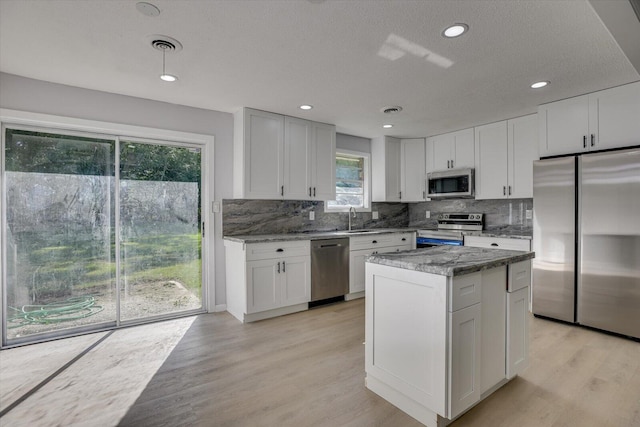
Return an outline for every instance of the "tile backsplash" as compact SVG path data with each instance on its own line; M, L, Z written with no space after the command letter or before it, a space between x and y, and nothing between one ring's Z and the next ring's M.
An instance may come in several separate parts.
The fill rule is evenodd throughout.
M484 213L484 230L494 232L518 232L524 234L532 234L533 219L526 219L526 210L533 210L533 198L524 199L502 199L486 200L464 199L450 199L409 204L409 226L419 228L437 228L437 214L442 213L462 212L469 213ZM426 211L430 211L430 218L426 220Z
M222 206L223 234L229 236L265 234L295 233L321 231L348 230L348 212L324 212L324 201L266 200L229 199L223 201ZM358 212L356 218L352 219L352 229L373 228L400 228L409 226L409 206L404 203L372 203L372 211L378 212L378 219L372 219L372 212ZM311 210L315 213L315 220L309 220Z
M437 228L436 218L439 213L464 212L485 213L485 230L495 232L514 232L525 234L532 234L532 219L526 219L526 210L533 210L533 199L485 200L463 199L442 200L417 203L372 203L372 211L378 212L379 218L372 220L372 212L358 212L352 223L353 229L372 228L399 228L404 227L427 228ZM229 236L265 234L296 233L344 230L348 229L348 216L347 212L337 213L324 211L324 202L318 201L228 199L222 201L223 234ZM309 220L309 214L312 210L315 214L315 220ZM430 211L431 219L425 218L425 211Z

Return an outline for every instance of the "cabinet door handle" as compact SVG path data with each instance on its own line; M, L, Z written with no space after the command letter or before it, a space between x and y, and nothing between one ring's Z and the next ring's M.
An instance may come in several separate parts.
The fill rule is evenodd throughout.
M506 195L506 186L503 186L503 195Z
M449 170L450 166L450 160L447 160L447 167Z
M316 197L316 187L313 187L313 197Z
M512 188L510 184L508 187L508 195L511 195L512 193Z
M586 148L586 139L587 139L586 135L583 135L583 148Z
M285 261L282 261L282 272L285 273L286 271L286 266Z
M454 160L451 160L451 168L454 168Z
M284 252L284 249L280 248L279 248L275 251L278 252Z
M405 241L406 241L406 238L403 238L400 240Z
M309 196L310 198L312 194L312 190L310 186L309 188Z
M284 194L284 186L281 186L281 196L285 195Z
M377 240L373 240L372 243L373 244L377 244L378 243Z
M595 134L592 133L591 136L591 146L592 148L595 144Z
M423 193L423 197L421 198L426 199L426 192L425 191L421 192Z
M278 262L277 265L277 273L280 273L280 262Z
M491 243L491 246L497 247L500 246L496 243Z
M402 193L400 190L399 194L399 198L401 201L402 197Z

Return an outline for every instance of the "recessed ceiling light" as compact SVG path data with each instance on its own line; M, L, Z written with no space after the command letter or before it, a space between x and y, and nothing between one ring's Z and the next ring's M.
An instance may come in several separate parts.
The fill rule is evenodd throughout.
M177 79L177 77L173 75L169 74L164 74L160 75L160 77L163 81L170 82L175 82Z
M156 6L150 3L146 2L140 2L136 3L136 9L142 14L146 16L152 17L156 17L160 15L160 9Z
M392 128L393 126L393 124L385 124L384 123L383 128Z
M459 36L463 34L468 31L469 28L467 24L461 23L457 23L445 29L442 34L445 37L450 38L454 38Z
M546 86L551 82L548 81L541 81L531 84L531 88L536 89L542 88Z
M299 106L300 109L305 110L310 110L314 107L312 105L308 105L307 104Z

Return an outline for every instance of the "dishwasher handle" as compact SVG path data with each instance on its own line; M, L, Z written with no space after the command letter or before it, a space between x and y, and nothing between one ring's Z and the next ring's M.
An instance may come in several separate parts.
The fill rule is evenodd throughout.
M343 245L339 243L335 243L333 244L327 244L321 245L318 247L322 248L337 247L342 247Z

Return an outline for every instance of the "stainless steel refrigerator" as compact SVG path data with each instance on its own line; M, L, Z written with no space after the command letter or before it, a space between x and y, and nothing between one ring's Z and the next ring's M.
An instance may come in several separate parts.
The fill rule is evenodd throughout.
M579 324L640 339L640 149L589 154L544 160L534 162L534 225L533 244L536 255L533 264L532 308L534 314Z

